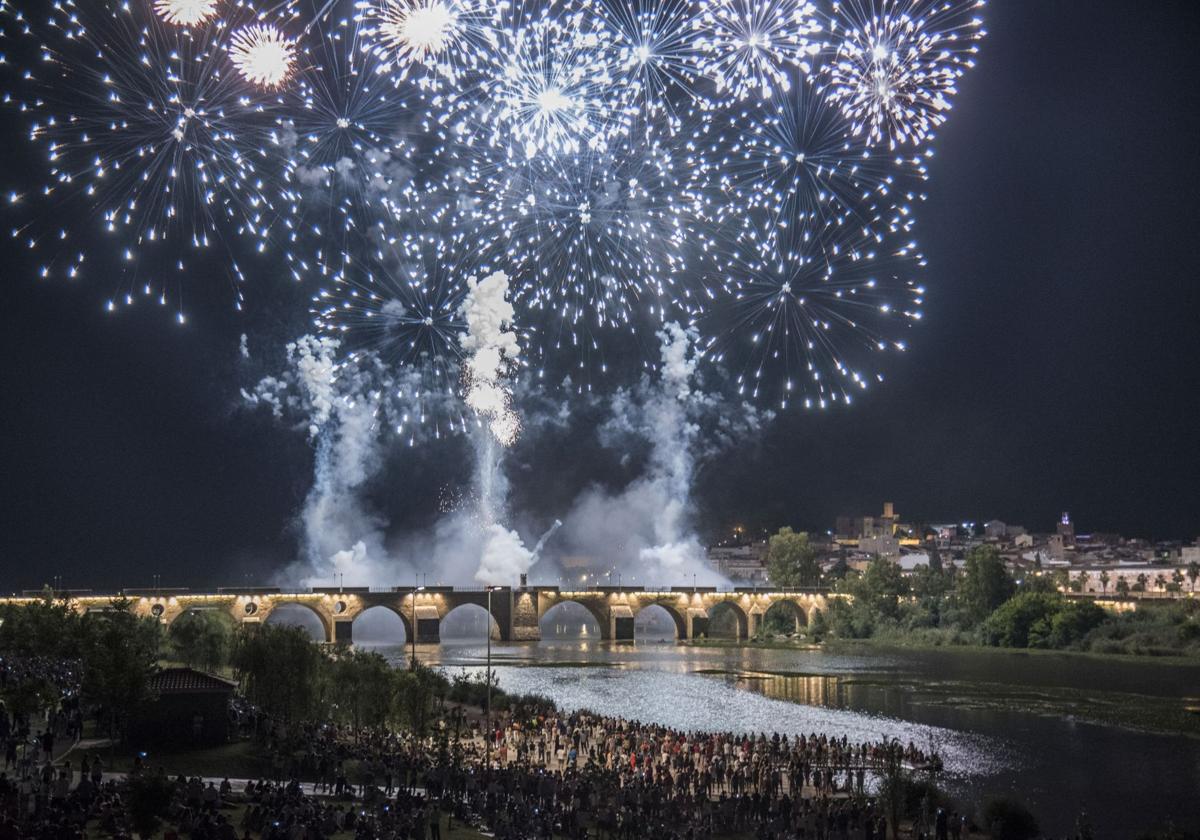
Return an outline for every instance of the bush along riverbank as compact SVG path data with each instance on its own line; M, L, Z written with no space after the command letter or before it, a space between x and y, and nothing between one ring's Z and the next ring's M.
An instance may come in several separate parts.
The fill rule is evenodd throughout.
M880 641L899 646L974 646L1028 650L1056 650L1108 655L1200 658L1200 601L1189 597L1117 613L1093 602L1068 599L1062 592L1070 583L1065 573L1035 573L1014 579L994 547L984 546L971 550L962 568L941 565L935 553L928 565L907 576L890 560L876 559L861 573L841 567L818 581L851 598L830 600L827 612L812 611L806 627L796 629L790 615L780 608L767 612L760 631L749 643L770 646L805 646L831 639ZM801 556L792 558L794 569L773 560L771 570L789 585L799 581L812 583L812 572Z

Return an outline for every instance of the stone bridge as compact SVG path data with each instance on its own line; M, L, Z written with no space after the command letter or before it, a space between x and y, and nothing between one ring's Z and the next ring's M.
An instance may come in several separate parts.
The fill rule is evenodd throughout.
M568 592L557 587L534 586L518 588L494 587L490 593L490 612L497 625L500 641L539 641L541 621L557 606L571 602L584 607L598 623L602 640L633 641L636 616L645 608L660 607L673 619L678 640L708 636L709 621L724 613L731 617L738 639L755 634L768 610L778 606L788 613L798 629L806 625L816 611L825 611L829 599L839 597L823 589L788 590L744 589L721 591L706 587L681 587L649 591L641 587L598 587ZM488 609L488 590L431 586L427 587L398 587L384 592L352 587L287 592L276 588L221 588L212 593L183 590L125 590L112 596L70 591L59 595L79 612L109 609L114 598L128 598L137 614L155 618L167 625L190 610L215 610L226 614L237 624L263 623L281 606L298 605L309 609L321 622L327 642L345 644L353 642L353 621L368 609L382 606L401 618L408 641L415 633L418 643L438 643L441 621L453 610L468 604ZM30 593L25 597L0 598L0 603L31 603L41 597Z

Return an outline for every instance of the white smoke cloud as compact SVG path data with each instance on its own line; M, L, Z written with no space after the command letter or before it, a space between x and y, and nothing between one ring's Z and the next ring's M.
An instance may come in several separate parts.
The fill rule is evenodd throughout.
M514 317L513 304L508 300L509 278L504 272L498 271L477 282L474 277L467 280L468 291L461 310L468 328L461 339L462 348L469 354L464 363L465 401L487 424L492 435L501 446L509 446L515 441L520 429L520 420L512 408L512 376L521 353L516 333L512 328Z
M707 393L699 386L694 333L672 322L659 331L660 357L657 379L646 375L635 389L622 389L613 396L609 418L596 429L603 446L619 453L622 464L628 464L639 446L650 444L645 466L639 475L618 492L594 484L579 495L566 517L558 543L563 554L589 556L596 571L621 570L624 582L645 585L677 585L695 575L698 583L717 584L723 580L707 563L705 547L695 532L692 492L697 463L754 434L772 414L762 413L747 405L730 405L716 393Z
M409 570L387 552L385 535L387 520L366 501L365 487L382 466L380 427L384 409L380 399L378 367L353 361L338 363L336 338L304 336L286 345L284 369L278 375L263 377L252 390L243 389L242 396L250 406L267 405L275 417L298 417L316 446L313 484L298 517L303 546L303 557L281 574L281 583L311 586L345 582L354 585L395 585Z

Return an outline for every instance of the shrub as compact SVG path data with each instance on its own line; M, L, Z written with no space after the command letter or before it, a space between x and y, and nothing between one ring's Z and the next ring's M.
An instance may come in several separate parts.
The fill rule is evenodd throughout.
M994 646L1017 648L1030 647L1031 631L1035 640L1041 647L1047 644L1053 617L1061 608L1062 600L1060 596L1041 593L1026 592L1015 596L996 609L983 624L982 633L985 643Z

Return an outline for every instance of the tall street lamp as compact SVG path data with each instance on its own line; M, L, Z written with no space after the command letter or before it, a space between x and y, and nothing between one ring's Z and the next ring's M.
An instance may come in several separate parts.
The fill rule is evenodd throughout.
M414 572L414 589L412 595L412 607L411 648L412 652L410 666L410 670L415 670L417 665L416 646L418 619L417 615L416 594L420 591L424 591L425 587L417 585L417 574Z
M500 589L499 585L486 587L487 595L487 615L485 623L486 643L486 679L485 712L486 729L485 742L485 767L490 772L490 743L493 732L491 722L490 702L491 694L491 656L490 631L492 616L492 592Z

